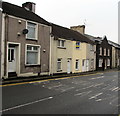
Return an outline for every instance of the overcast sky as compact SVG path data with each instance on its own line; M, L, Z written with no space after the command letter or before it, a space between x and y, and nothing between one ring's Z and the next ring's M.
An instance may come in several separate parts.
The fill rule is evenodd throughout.
M36 14L37 14L46 20L53 23L66 27L70 28L70 26L74 26L81 25L85 24L86 26L85 33L91 35L98 37L102 37L105 35L107 36L108 40L111 40L115 42L118 42L118 1L120 0L3 0L20 6L23 5L21 4L30 1L36 3Z

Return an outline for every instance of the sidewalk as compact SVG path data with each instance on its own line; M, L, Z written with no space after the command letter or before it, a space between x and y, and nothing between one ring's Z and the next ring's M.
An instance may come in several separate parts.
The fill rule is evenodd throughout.
M42 80L49 79L61 78L65 77L80 76L84 75L93 74L101 73L113 71L118 71L118 69L112 69L103 71L98 71L84 72L72 74L64 74L49 76L38 76L24 77L16 77L5 79L3 79L0 83L0 85L10 84L17 83L27 82L34 81Z

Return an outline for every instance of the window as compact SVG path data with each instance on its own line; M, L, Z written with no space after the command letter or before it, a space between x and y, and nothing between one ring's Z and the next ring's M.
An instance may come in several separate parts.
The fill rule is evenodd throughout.
M57 71L62 71L62 62L61 64L62 60L63 59L58 59L57 62Z
M102 47L100 47L100 55L102 55Z
M110 59L107 59L107 66L110 66Z
M77 58L75 65L75 69L78 70L79 70L79 60Z
M82 60L82 66L86 65L85 64L85 60Z
M110 49L108 49L108 56L110 56Z
M94 45L91 45L90 43L90 50L93 51L94 51Z
M29 22L27 22L27 28L28 30L27 39L30 39L37 40L37 25L33 23Z
M99 67L102 67L103 59L99 59Z
M58 40L58 47L63 47L64 49L65 45L65 40Z
M37 46L27 45L27 48L26 53L27 51L26 56L26 64L31 65L35 65L40 64L40 46Z
M91 69L94 69L94 59L91 59Z
M79 49L80 47L80 42L76 42L76 49Z
M104 56L106 56L106 48L104 48Z

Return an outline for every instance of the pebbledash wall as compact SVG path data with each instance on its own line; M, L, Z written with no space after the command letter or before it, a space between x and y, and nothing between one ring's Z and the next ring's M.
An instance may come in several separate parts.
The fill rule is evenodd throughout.
M4 11L2 14L3 18L2 19L2 29L4 30L2 34L2 42L4 46L2 50L3 50L4 54L2 56L2 77L7 78L8 78L9 74L9 72L8 68L12 68L12 65L11 67L9 66L8 57L8 49L11 47L15 47L16 49L16 72L17 76L21 76L36 75L40 73L43 74L49 74L50 54L50 39L51 27L48 25L46 25L36 21L33 21L32 18L27 20L23 18L19 17L17 17L8 13L3 13L6 12L5 5L4 7ZM26 63L27 53L27 45L40 47L39 48L38 55L39 55L38 59L39 63L35 65L29 65ZM26 34L23 34L23 30L27 28L27 24L28 22L36 24L36 40L32 40L28 39ZM7 3L5 3L6 7L8 4L12 9L12 7L17 9L18 8L21 10L23 10L23 8L18 6L15 6L11 4ZM25 10L25 12L27 12L33 14L33 18L35 14L30 11ZM37 16L39 20L40 19L41 21L41 18ZM42 20L45 22L43 19Z

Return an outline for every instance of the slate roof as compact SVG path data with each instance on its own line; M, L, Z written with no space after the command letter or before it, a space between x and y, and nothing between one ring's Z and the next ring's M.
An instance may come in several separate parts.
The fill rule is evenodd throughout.
M109 40L108 39L108 43L113 46L120 49L120 44L118 44Z
M28 20L37 22L42 24L49 25L49 22L48 22L36 14L32 12L27 10L24 8L10 3L6 2L2 2L2 7L3 11L2 12L7 14L21 18Z
M52 29L52 35L58 38L61 38L74 41L79 41L88 43L93 44L95 44L95 42L94 42L88 38L78 32L65 27L64 27L54 24L51 23Z

